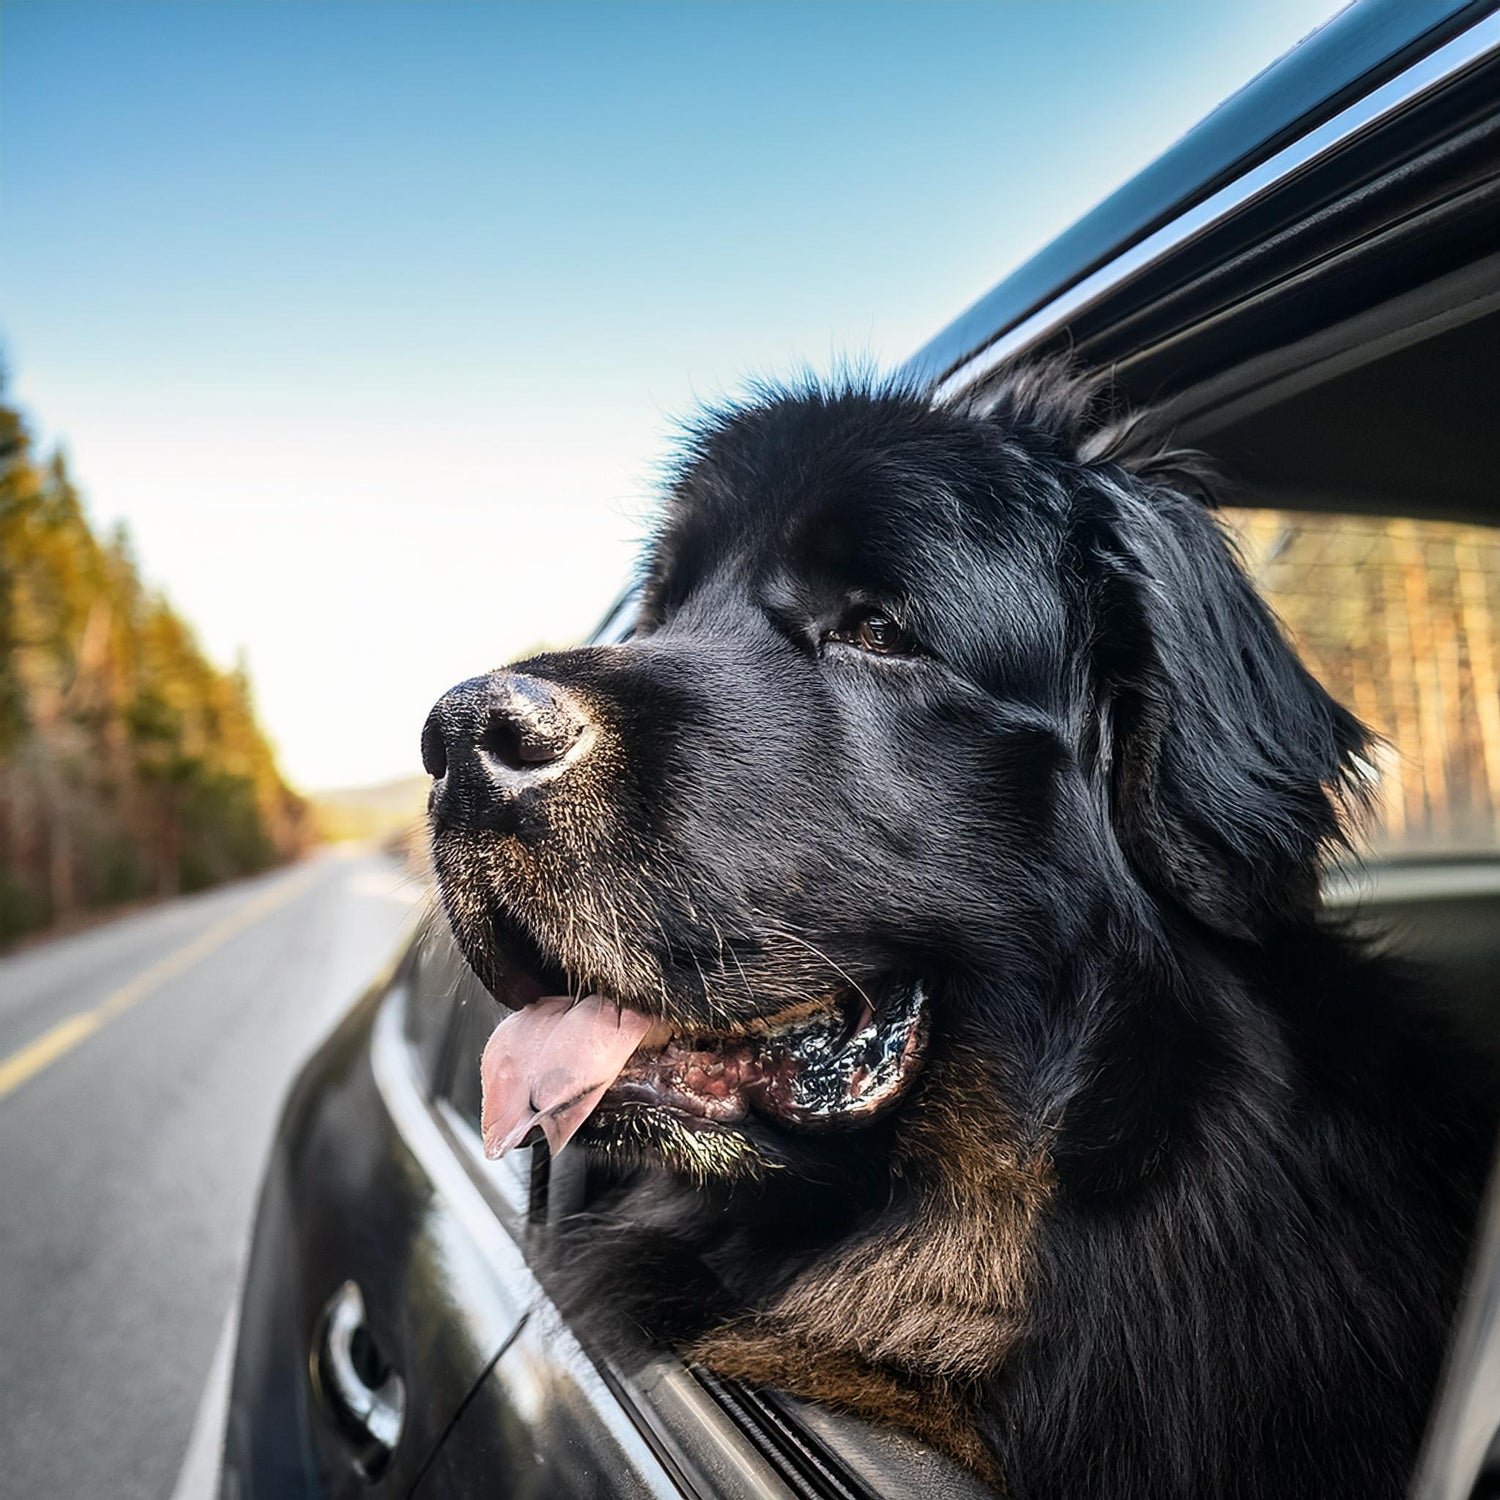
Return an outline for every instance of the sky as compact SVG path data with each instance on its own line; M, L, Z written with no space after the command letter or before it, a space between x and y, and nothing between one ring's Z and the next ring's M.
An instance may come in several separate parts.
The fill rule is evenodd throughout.
M247 656L262 717L291 779L305 790L358 785L419 772L418 737L428 707L446 687L535 647L584 636L630 575L678 425L701 403L733 397L748 381L858 364L889 369L1337 8L1335 0L1097 0L913 0L503 4L298 0L4 0L0 5L0 346L10 390L45 445L63 445L96 523L126 522L148 581L163 588L220 663Z

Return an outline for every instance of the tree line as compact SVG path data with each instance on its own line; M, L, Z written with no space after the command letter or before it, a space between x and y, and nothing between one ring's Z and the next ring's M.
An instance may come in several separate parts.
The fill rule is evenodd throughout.
M306 803L284 782L255 713L251 685L243 664L225 672L210 662L166 597L144 584L123 527L102 538L91 525L62 453L39 455L21 414L0 394L0 942L93 908L147 896L171 896L266 868L304 850L312 828Z

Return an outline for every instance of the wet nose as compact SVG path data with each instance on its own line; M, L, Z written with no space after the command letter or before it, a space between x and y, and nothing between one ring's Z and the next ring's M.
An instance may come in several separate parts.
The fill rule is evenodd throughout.
M493 815L530 787L549 778L584 736L589 722L566 689L536 677L504 671L462 683L444 694L430 712L422 733L421 750L424 767L434 779L433 810L453 823L483 825L493 822Z

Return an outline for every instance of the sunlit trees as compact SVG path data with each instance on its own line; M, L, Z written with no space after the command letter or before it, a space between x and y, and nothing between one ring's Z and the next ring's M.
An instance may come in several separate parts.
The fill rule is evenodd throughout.
M1379 825L1373 843L1379 853L1493 850L1500 841L1500 528L1437 520L1250 510L1227 512L1252 578L1279 616L1308 666L1329 690L1384 738L1377 752Z
M248 676L242 666L223 672L204 656L187 625L164 598L144 587L123 530L101 540L92 529L62 456L39 460L18 412L0 403L0 940L78 911L143 895L189 890L269 866L298 852L307 840L307 809L282 779L255 716Z

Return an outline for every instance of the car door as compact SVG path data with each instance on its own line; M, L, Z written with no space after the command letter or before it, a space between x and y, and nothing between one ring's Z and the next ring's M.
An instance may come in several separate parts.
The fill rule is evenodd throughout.
M287 1104L265 1177L242 1302L221 1489L224 1500L299 1495L404 1496L480 1376L526 1316L520 1290L493 1269L493 1247L509 1244L496 1212L471 1221L428 1169L443 1138L428 1105L431 1071L442 1062L457 966L446 945L418 939L343 1022L300 1077Z

